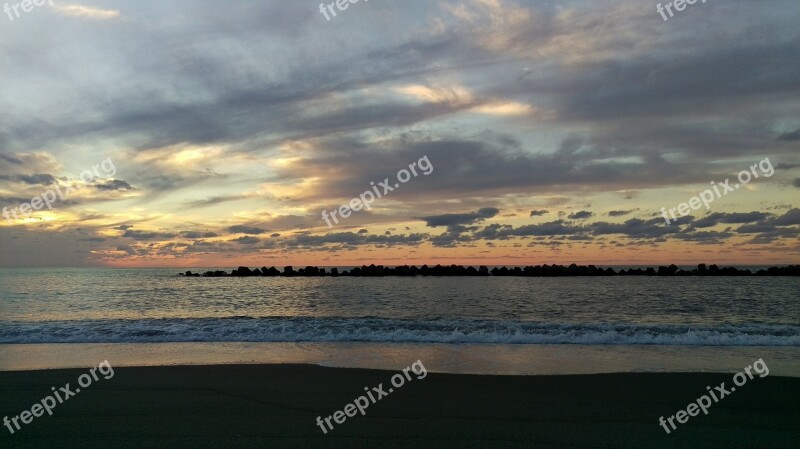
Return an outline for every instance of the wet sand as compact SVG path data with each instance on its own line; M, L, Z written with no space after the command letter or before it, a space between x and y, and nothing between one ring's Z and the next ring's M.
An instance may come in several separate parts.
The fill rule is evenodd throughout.
M367 408L365 417L358 414L324 434L316 422L316 416L328 417L364 393L364 387L389 386L394 371L330 368L308 365L222 365L210 366L115 368L114 378L98 380L53 410L53 416L40 416L11 435L6 427L0 427L0 447L28 448L482 448L797 448L800 443L800 379L771 376L753 379L709 409L709 414L692 417L669 435L658 425L658 417L673 415L706 392L706 385L731 384L731 374L608 374L548 376L484 376L429 373L424 379L415 379ZM51 386L60 387L69 382L73 390L85 369L16 372L0 372L0 415L14 417L51 393Z

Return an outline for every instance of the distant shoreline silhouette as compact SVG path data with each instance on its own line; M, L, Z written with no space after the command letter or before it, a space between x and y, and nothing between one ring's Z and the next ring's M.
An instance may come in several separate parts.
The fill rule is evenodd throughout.
M791 265L784 267L771 267L753 272L748 269L739 269L735 267L720 267L713 265L699 264L696 269L687 270L679 269L676 265L642 268L621 269L617 272L612 268L599 268L593 265L543 265L508 268L504 266L500 268L496 267L490 270L485 266L478 267L457 265L444 266L440 265L433 266L423 265L419 267L406 265L393 267L372 264L341 271L337 268L326 269L313 266L309 266L296 270L291 266L285 266L282 272L275 267L256 269L241 266L230 273L223 271L208 271L202 274L188 271L179 275L189 277L372 277L395 276L399 277L430 276L449 277L474 276L555 277L598 276L800 276L800 265Z

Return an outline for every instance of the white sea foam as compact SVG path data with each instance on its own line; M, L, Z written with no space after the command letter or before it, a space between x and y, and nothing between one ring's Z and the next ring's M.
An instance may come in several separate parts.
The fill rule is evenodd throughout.
M230 318L56 321L42 322L0 322L0 343L139 343L162 342L393 342L444 343L544 344L625 345L774 346L800 346L800 326L759 324L706 326L614 324L560 324L511 321L452 320L408 320L373 318L334 318L272 317L262 318L234 317Z

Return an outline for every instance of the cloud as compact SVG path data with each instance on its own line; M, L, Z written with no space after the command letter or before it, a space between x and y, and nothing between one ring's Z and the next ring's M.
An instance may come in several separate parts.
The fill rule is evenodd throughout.
M430 227L449 226L470 224L496 216L500 211L496 208L489 207L481 209L476 212L463 214L446 214L419 218L426 222L426 226Z
M199 200L190 201L186 204L186 208L190 209L194 209L204 207L213 206L230 202L240 201L245 200L252 197L247 194L230 194L232 195L217 196Z
M422 85L408 85L395 87L394 91L419 101L431 103L447 103L457 105L470 103L474 101L473 96L465 87L455 85L444 87L430 87Z
M401 245L417 245L422 243L429 236L425 234L391 235L363 235L351 232L342 232L340 233L331 233L323 235L318 235L300 234L286 240L283 245L288 248L307 248L316 249L324 245L334 244L349 247L354 247L368 245L386 245L390 246Z
M498 101L477 106L470 109L470 111L487 115L504 116L520 116L529 115L535 113L536 109L529 105L517 102L506 102Z
M553 153L537 154L519 149L521 144L512 137L487 131L477 140L464 140L447 136L435 139L408 135L383 143L382 151L376 153L369 143L357 138L328 140L316 154L312 153L283 168L279 176L282 183L304 179L311 173L325 173L322 177L315 178L313 186L296 191L293 201L337 202L344 198L352 198L355 192L363 192L366 185L385 174L391 177L402 167L426 154L434 167L446 163L449 170L436 171L434 175L417 178L391 194L395 201L445 196L456 199L478 196L493 198L509 194L552 194L589 185L599 191L617 191L634 188L655 188L668 185L708 181L724 174L710 173L711 166L701 161L684 161L670 162L660 156L646 157L615 157L614 151L603 148L562 146Z
M271 231L260 228L243 225L237 225L235 226L231 226L226 230L231 234L239 234L260 235Z
M7 154L0 154L0 159L5 160L5 161L15 165L22 165L23 161L12 156Z
M17 204L30 202L31 198L15 197L10 197L0 196L0 204Z
M220 236L216 233L212 232L188 231L181 231L180 234L181 237L189 239L214 238Z
M578 220L584 220L589 218L593 216L594 215L592 212L588 211L580 211L572 213L568 217L569 219Z
M781 134L778 138L779 141L790 142L799 141L800 139L800 128L792 132L788 132Z
M795 208L788 211L782 216L776 218L774 224L778 226L785 226L800 225L800 209Z
M543 236L570 235L585 232L583 228L570 225L562 219L550 222L541 224L521 226L517 228L507 225L492 224L485 227L480 231L475 233L475 236L480 239L501 239L510 237L531 236Z
M250 236L244 236L230 241L245 245L252 245L256 244L260 242L260 239Z
M98 20L107 20L116 18L120 16L120 10L115 10L103 9L90 6L80 5L55 5L54 9L62 15L89 19Z
M707 216L692 222L692 226L696 228L705 228L714 226L721 223L732 224L750 223L759 221L771 216L771 214L757 211L753 211L748 213L713 213Z
M53 184L57 182L56 178L49 174L35 174L33 175L17 175L13 176L5 175L0 175L0 180L16 181L22 183L29 185L43 185L45 186Z
M631 210L616 210L610 211L608 212L608 216L613 217L619 217L624 216L636 211L639 209L635 209Z
M530 213L530 217L538 216L542 216L550 212L546 210L532 210Z
M171 233L148 231L128 230L123 233L121 237L126 238L131 238L135 240L148 240L169 239L174 238L177 234Z
M100 183L94 184L94 187L99 190L107 191L128 190L134 190L134 188L127 182L123 180L110 180Z

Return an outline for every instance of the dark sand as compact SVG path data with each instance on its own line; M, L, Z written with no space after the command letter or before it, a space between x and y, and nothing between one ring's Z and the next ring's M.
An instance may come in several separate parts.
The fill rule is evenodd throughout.
M393 372L290 365L217 366L117 368L111 380L100 380L56 408L53 416L40 416L12 436L5 427L0 428L0 448L379 448L800 448L800 379L775 377L755 378L712 407L707 416L700 414L668 436L658 424L658 416L674 414L706 391L706 385L731 384L731 374L618 374L566 376L482 376L435 374L406 384L367 409L366 416L356 415L324 435L315 422L317 415L329 416L363 393L363 387L383 383L387 391ZM50 393L50 386L76 385L78 376L88 370L53 370L48 371L0 373L0 415L17 415Z

